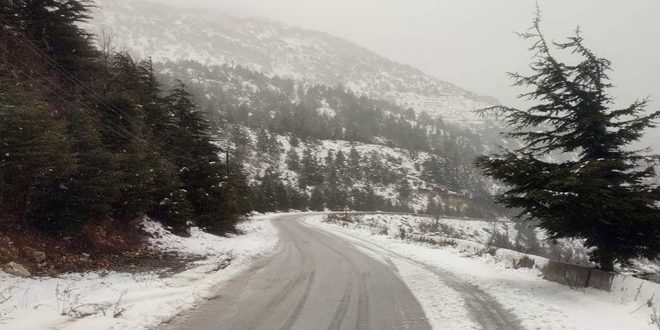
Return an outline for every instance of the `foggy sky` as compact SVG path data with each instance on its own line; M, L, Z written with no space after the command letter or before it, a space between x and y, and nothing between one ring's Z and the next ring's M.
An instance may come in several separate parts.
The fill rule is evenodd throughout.
M398 62L409 64L439 78L456 84L477 94L493 96L505 105L524 106L515 96L522 90L513 89L505 71L526 72L529 62L528 43L515 35L514 31L522 32L530 26L536 2L528 0L262 0L160 0L174 5L208 7L267 17L290 24L326 32L345 38ZM612 60L614 72L610 75L616 88L612 91L620 105L626 105L637 98L651 97L650 109L660 109L660 4L658 0L619 1L615 0L538 0L543 13L542 26L548 38L559 41L572 33L576 26L580 26L587 43L597 54ZM660 150L660 127L652 131L647 141Z

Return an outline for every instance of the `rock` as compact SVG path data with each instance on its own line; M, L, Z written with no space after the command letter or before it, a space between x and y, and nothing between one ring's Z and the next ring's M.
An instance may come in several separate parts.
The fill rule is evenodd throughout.
M121 252L125 248L126 242L122 238L117 235L114 235L108 232L108 230L101 225L88 225L83 227L82 234L88 244L90 244L95 250L103 252L114 253Z
M20 264L16 263L12 261L8 263L3 267L3 271L11 275L17 276L20 277L30 277L31 275L29 271L23 266Z
M46 253L42 251L40 251L30 247L25 247L23 251L26 256L32 259L38 263L42 263L43 262L47 259Z
M13 241L8 237L0 234L0 257L4 257L6 259L11 259L9 260L16 258L18 255L18 250L14 245Z

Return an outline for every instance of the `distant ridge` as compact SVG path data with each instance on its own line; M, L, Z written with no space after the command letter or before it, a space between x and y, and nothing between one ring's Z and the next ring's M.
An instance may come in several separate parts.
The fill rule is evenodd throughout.
M313 31L287 25L263 18L204 13L198 10L184 10L150 2L123 0L99 0L91 30L112 35L117 45L140 57L150 56L157 62L192 60L208 65L238 64L271 76L290 78L312 84L318 83L330 86L343 85L359 94L390 101L404 107L426 112L431 115L459 125L478 126L483 121L472 111L498 103L492 98L473 94L450 83L428 75L411 66L394 62L351 42L326 33Z

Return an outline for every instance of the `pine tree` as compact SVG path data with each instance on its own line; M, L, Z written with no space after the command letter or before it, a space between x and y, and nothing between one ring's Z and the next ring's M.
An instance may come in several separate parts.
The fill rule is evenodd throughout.
M278 156L280 153L280 144L276 136L269 131L262 128L257 135L257 140L256 144L257 150L264 154L272 156Z
M342 150L339 150L335 157L334 166L337 172L338 179L340 183L340 185L344 186L349 184L350 178L349 172L346 159Z
M322 168L317 159L313 154L311 148L305 148L303 152L303 157L301 161L301 167L299 179L299 186L304 189L308 186L314 186L319 185L323 183L323 177Z
M320 188L319 187L315 187L312 191L311 193L309 205L310 210L315 211L323 211L325 206L324 205L324 197L322 192Z
M156 97L145 90L139 65L127 54L115 54L111 69L111 79L106 96L107 100L102 105L107 106L103 108L101 124L105 130L103 144L114 152L114 158L119 168L117 175L116 185L120 191L120 197L115 204L115 217L126 221L131 221L155 206L156 202L154 193L156 189L154 172L147 162L153 151L153 147L148 140L148 132L143 104L151 104L150 100Z
M296 135L292 134L289 139L289 143L292 148L296 148L300 145L300 141L298 137Z
M8 211L7 218L15 217L22 221L29 220L38 227L51 232L60 232L68 226L64 204L67 198L67 189L76 166L71 149L66 137L66 129L64 123L53 115L53 110L34 93L3 79L0 84L0 207Z
M250 189L246 172L242 163L235 160L232 164L226 183L223 187L229 190L228 198L234 202L237 208L237 212L240 214L246 214L253 210L253 207L251 198L252 192Z
M212 141L209 132L210 124L192 101L185 85L180 80L166 97L166 105L175 116L176 128L170 147L174 158L173 162L178 168L179 175L186 191L198 225L214 233L221 233L234 230L234 223L240 211L237 202L231 199L232 194L231 187L227 185L225 179L226 171L219 158L219 149Z
M54 60L56 64L70 74L82 78L84 72L92 72L91 69L98 54L91 42L91 35L84 31L80 23L86 23L90 18L91 1L85 0L72 0L68 1L52 0L14 0L9 2L11 9L11 15L1 17L8 18L10 24L16 24L12 28L22 35L26 36L29 42L33 43ZM3 1L4 6L7 1Z
M114 156L104 148L98 126L98 120L80 109L69 114L69 134L72 140L72 148L75 153L76 167L71 184L67 184L70 195L66 204L69 209L68 216L71 220L79 224L92 220L108 219L114 216L115 210L113 206L119 200L120 192L116 179L120 176L119 167Z
M262 127L257 134L256 149L262 153L268 153L269 149L269 140L270 140L268 132L264 129Z
M332 150L328 150L327 154L324 161L324 181L327 186L337 187L340 185L337 168L335 166L334 155Z
M552 239L568 237L585 239L585 247L592 248L591 259L605 270L612 270L616 262L626 265L635 257L656 258L660 252L660 189L648 182L655 174L652 163L645 162L659 158L647 156L638 151L631 151L630 144L642 137L644 128L656 126L653 121L660 117L660 112L644 113L646 100L638 101L623 109L613 109L613 98L607 93L611 85L608 75L611 70L609 61L596 55L585 46L579 30L564 43L554 43L555 48L568 51L581 59L577 64L562 63L553 55L551 46L540 31L540 15L537 15L532 29L521 36L533 42L534 61L531 66L534 73L528 76L517 74L511 75L519 86L531 87L531 91L522 96L537 103L525 111L501 106L491 110L500 113L513 130L507 136L523 141L523 147L497 155L478 157L477 164L488 175L505 183L508 188L499 198L500 202L509 207L521 209L520 218L537 219L540 227L547 231ZM555 153L572 153L575 160L563 161L550 161L546 156Z
M348 167L349 172L352 179L356 181L362 180L362 175L361 158L360 154L354 146L352 146L349 154Z
M286 191L281 181L281 175L275 166L270 166L265 170L264 174L260 179L260 185L256 188L257 192L256 210L263 212L269 212L282 210L286 207L287 201Z
M407 178L403 178L398 182L397 186L398 204L402 211L405 211L409 209L409 204L412 200L413 194L412 188Z
M287 155L286 160L288 169L295 172L299 171L300 167L300 158L295 148L292 147L287 153Z
M195 223L194 212L189 195L182 180L178 174L180 174L175 165L167 159L163 158L158 158L153 168L155 177L155 187L154 196L156 203L146 212L151 218L158 221L171 228L174 233L181 234L186 234L189 227Z

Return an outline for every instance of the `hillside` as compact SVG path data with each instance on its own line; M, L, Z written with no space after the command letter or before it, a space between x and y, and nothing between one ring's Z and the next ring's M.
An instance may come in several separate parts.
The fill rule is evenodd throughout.
M343 208L344 204L360 205L365 209L397 210L423 212L432 204L440 204L450 215L493 216L503 213L488 195L497 188L473 169L472 162L477 155L489 152L502 142L497 134L499 125L491 120L476 117L473 110L497 103L492 99L480 97L411 67L393 62L348 41L322 33L289 26L264 19L176 10L155 3L118 0L102 0L94 14L94 22L88 28L112 39L113 47L144 58L151 58L160 81L167 87L179 78L189 86L199 106L215 124L220 147L230 150L232 160L241 164L257 195L265 195L263 187L267 172L275 180L284 180L290 196L277 203L263 196L254 203L260 211L310 207L310 201L322 193L322 205L332 209ZM386 169L387 180L377 177L334 178L328 169L342 164L328 164L340 151L346 162L351 149L364 151L357 156L358 172L369 172L375 165ZM300 184L301 170L287 166L293 153L301 161L307 148L317 166L316 180ZM378 199L367 204L355 198L368 195ZM287 199L308 203L288 203Z
M181 78L197 97L200 108L205 110L217 127L219 144L230 151L232 161L244 165L245 173L253 185L259 186L265 180L284 182L296 203L258 201L255 206L258 211L293 208L342 209L346 203L362 210L391 210L425 212L431 200L444 206L447 215L492 216L502 212L493 203L489 193L495 188L472 167L473 159L490 148L483 135L428 115L405 109L385 101L361 97L342 87L308 86L293 80L272 77L238 66L209 66L191 61L156 63L155 69L164 85ZM322 206L312 204L315 189L322 197ZM269 194L257 187L255 194Z
M351 42L324 33L302 29L260 18L231 16L227 14L175 9L145 1L117 0L100 0L95 14L91 30L112 35L117 48L130 50L132 54L142 58L150 57L156 62L191 60L206 65L240 65L267 75L293 79L310 84L321 84L329 86L344 85L358 94L390 101L405 108L412 108L457 124L473 126L481 125L482 121L472 110L498 103L495 99L475 95L452 84L428 75L412 67L391 61Z

